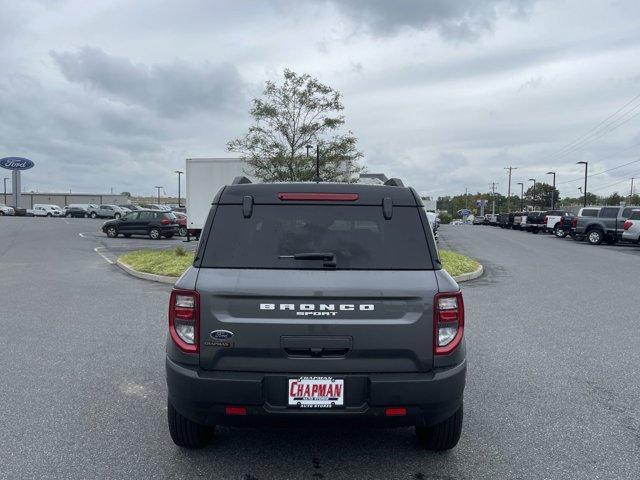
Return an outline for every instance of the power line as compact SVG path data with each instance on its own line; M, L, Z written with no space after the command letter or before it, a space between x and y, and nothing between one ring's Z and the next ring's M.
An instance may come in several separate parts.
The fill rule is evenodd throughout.
M556 160L564 157L578 150L587 144L613 131L637 116L640 112L628 117L631 113L640 107L640 102L629 110L618 116L619 113L640 98L639 93L620 108L583 134L577 138L570 142L555 153L550 156L550 160Z
M606 173L632 164L640 162L640 159L638 159L633 161L620 165L592 174L588 175L588 178ZM583 177L577 178L578 179L569 180L557 183L558 185L563 184L572 183L577 181L581 181L584 179L584 175Z

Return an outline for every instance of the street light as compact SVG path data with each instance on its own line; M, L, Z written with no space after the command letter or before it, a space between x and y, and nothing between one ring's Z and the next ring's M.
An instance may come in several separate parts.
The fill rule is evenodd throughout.
M586 207L587 205L587 178L588 166L588 162L583 161L579 161L575 163L578 164L584 164L585 166L584 187L584 193L583 191L584 197L584 201L583 206Z
M161 186L153 186L158 190L157 193L158 205L160 205L160 189L162 189L165 187Z
M306 156L309 157L309 153L310 149L314 148L313 147L312 145L308 144L304 147L306 148Z
M520 207L520 211L523 211L523 203L524 187L524 183L520 182L516 183L521 186L521 192Z
M529 181L533 181L533 197L532 202L533 208L535 211L535 206L536 188L536 179L532 178L531 178L527 180Z
M185 172L177 170L173 172L178 175L178 207L181 207L181 175Z
M551 172L547 172L545 173L549 175L553 175L552 195L551 196L551 210L554 210L555 204L555 194L556 176L556 172L549 171Z

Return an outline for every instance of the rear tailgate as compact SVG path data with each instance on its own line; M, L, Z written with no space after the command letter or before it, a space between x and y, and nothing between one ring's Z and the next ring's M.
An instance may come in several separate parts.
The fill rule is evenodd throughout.
M438 290L435 271L367 271L219 269L201 268L196 285L201 299L200 357L201 367L209 370L317 373L330 371L335 373L362 372L410 372L425 371L432 368L433 320L433 299Z

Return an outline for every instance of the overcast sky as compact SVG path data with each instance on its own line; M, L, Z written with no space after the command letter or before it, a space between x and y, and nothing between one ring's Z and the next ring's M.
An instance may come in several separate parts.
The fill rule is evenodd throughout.
M249 125L250 100L261 92L265 79L279 79L284 68L310 73L343 93L347 126L358 137L367 170L400 177L420 191L434 196L487 189L493 180L504 194L507 188L506 165L517 166L512 182L549 179L546 171L557 170L559 185L562 195L577 196L583 167L574 163L585 159L594 173L640 159L640 114L640 59L640 2L636 0L454 0L246 1L232 0L130 1L0 0L0 156L22 156L32 159L37 167L23 174L23 187L40 191L67 190L87 192L130 191L136 194L154 194L153 185L164 185L169 195L177 191L176 169L183 169L187 157L228 157L225 142L242 135ZM589 179L594 193L629 192L629 177L640 177L640 161ZM630 101L627 107L598 127L599 123Z

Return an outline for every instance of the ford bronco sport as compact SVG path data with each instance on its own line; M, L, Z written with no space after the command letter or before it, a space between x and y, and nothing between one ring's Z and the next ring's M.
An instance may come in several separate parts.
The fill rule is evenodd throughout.
M415 426L418 441L429 450L453 449L461 435L466 365L464 339L464 305L459 287L442 266L422 202L416 192L395 178L382 185L315 183L252 184L242 176L215 196L193 264L176 283L170 298L166 364L169 430L174 443L185 448L203 447L212 438L214 425L365 423L386 426Z

